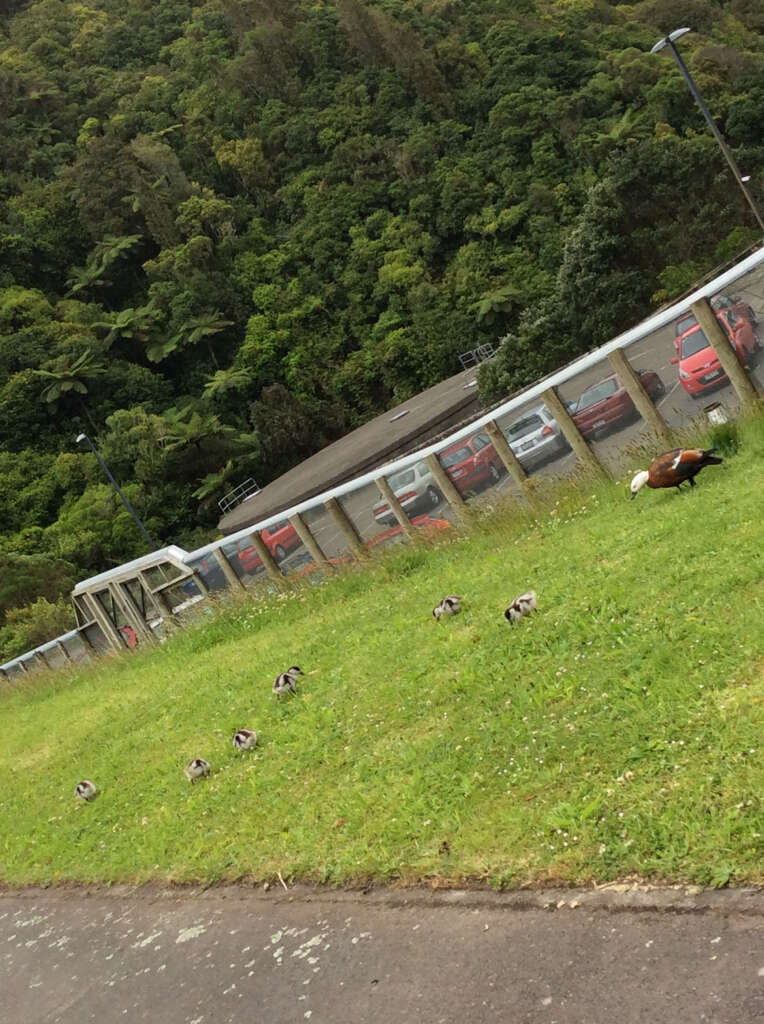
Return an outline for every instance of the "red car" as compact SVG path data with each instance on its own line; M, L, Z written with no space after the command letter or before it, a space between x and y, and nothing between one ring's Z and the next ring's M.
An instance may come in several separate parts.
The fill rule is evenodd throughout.
M439 454L439 461L452 479L458 491L463 494L480 486L497 482L505 471L504 465L486 434L479 433L450 446Z
M631 398L615 373L588 388L583 392L571 413L574 421L584 437L588 439L593 439L613 425L622 424L638 415L637 411ZM652 371L642 370L637 373L649 396L654 399L665 394L665 385L659 376Z
M286 556L290 552L302 543L294 527L285 520L259 531L262 538L276 562L281 562ZM262 559L246 537L239 540L237 556L243 572L250 574L259 570L262 566Z
M725 311L730 311L740 317L749 321L752 327L756 327L758 322L755 312L748 303L736 296L729 296L719 293L710 300L711 307L718 313ZM692 313L687 312L675 323L675 334L678 339L693 327L697 325L697 321Z
M411 525L420 527L430 534L434 532L451 528L451 524L448 520L432 518L426 515L421 515L411 519ZM373 548L395 537L401 536L402 540L403 528L398 524L391 528L366 540L365 545L369 548ZM337 566L352 563L353 558L349 555L338 557L331 557L326 560L331 564ZM307 576L319 569L319 565L311 560L305 567L299 570L296 575Z
M699 324L692 318L688 318L691 322L688 328L674 339L677 354L670 362L679 365L679 379L684 390L693 397L698 397L707 391L727 382L728 378ZM743 366L751 364L760 345L750 319L729 308L717 312L717 318L735 350L739 361Z

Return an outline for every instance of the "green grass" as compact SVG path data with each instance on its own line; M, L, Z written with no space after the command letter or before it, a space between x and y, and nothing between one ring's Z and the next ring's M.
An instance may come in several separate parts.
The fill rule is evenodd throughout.
M738 453L702 474L695 492L645 491L629 503L626 481L567 487L537 521L513 505L483 521L473 533L386 554L361 571L262 601L223 606L158 649L28 681L0 694L3 746L0 770L0 877L6 882L264 879L276 877L342 883L369 880L483 881L496 886L556 881L575 883L629 876L712 885L764 882L764 756L764 639L762 635L762 498L764 494L764 419L741 425ZM309 672L297 697L277 703L269 691L274 674L295 662ZM509 600L532 585L539 593L539 611L512 628L501 615ZM462 615L437 625L430 610L446 592L465 596ZM212 777L191 787L181 771L188 758L199 754L212 762ZM262 734L256 752L236 754L230 737L242 725ZM77 780L94 779L101 796L86 806L72 795Z

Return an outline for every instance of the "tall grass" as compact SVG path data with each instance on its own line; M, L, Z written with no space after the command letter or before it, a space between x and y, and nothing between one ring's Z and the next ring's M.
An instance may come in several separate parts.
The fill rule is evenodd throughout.
M43 883L64 879L103 881L258 879L276 876L345 883L371 879L522 885L552 880L574 883L628 876L716 885L764 881L763 798L764 642L762 635L762 496L764 492L764 421L759 416L740 426L738 453L703 473L694 492L643 491L635 502L626 501L628 473L618 482L567 486L542 513L510 506L483 519L473 532L385 554L360 571L260 601L236 601L200 616L200 622L154 651L116 657L82 670L52 674L5 691L0 698L4 750L0 770L0 873L7 883ZM273 676L295 662L308 672L296 697L279 702L270 694ZM539 593L539 612L510 627L501 614L511 599L531 586ZM463 595L463 613L438 625L430 610L447 592ZM261 745L248 755L234 752L230 737L241 726L258 729ZM211 761L212 777L191 787L181 769L193 755ZM76 801L73 786L84 777L95 780L101 795L89 805Z

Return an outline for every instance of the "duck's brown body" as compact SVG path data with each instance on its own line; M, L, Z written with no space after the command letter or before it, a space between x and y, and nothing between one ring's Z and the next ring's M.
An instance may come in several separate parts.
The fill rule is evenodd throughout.
M681 483L688 482L693 488L695 485L694 477L706 466L722 463L722 459L713 455L714 449L703 450L699 449L674 449L659 456L652 462L647 471L636 475L632 484L632 499L644 483L653 488L680 487Z

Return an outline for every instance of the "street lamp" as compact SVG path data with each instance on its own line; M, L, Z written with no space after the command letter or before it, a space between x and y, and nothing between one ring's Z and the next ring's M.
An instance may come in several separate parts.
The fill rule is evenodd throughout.
M706 120L721 150L727 161L738 184L757 221L760 228L764 231L764 221L753 199L746 186L746 182L750 180L750 175L743 176L740 171L728 147L711 115L674 42L692 30L686 26L672 32L667 36L658 41L651 49L650 53L657 53L665 47L669 48L691 92Z
M137 525L152 550L158 550L156 545L125 495L122 491L102 458L96 449L91 439L85 433L80 433L76 439L76 443L80 443L86 441L96 458L102 470L116 491L127 510Z

